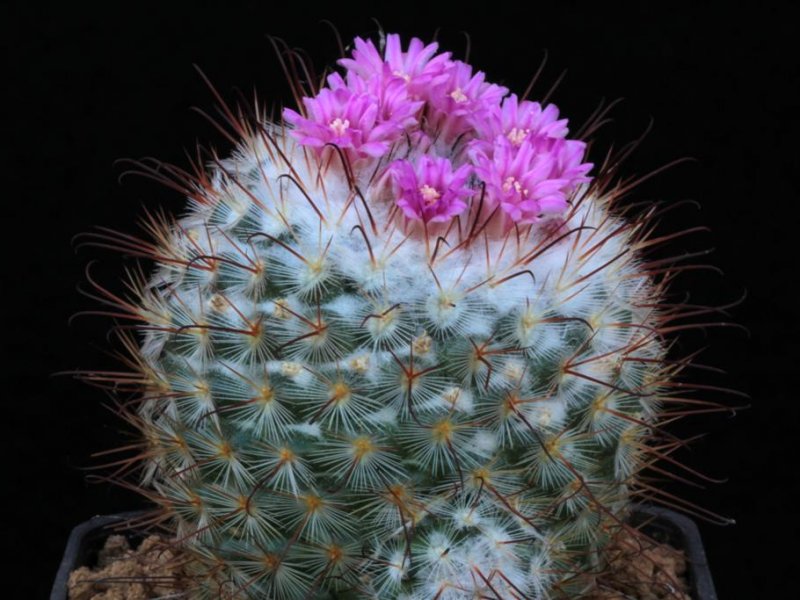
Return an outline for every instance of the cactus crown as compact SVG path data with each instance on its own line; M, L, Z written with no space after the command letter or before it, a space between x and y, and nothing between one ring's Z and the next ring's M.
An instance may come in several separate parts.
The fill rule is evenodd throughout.
M630 502L644 490L639 473L658 455L652 446L678 365L665 361L663 283L645 256L654 209L634 216L617 205L627 186L609 187L613 161L592 179L583 141L572 139L556 108L519 98L465 64L414 38L405 50L397 35L388 35L379 47L359 38L337 72L278 123L229 118L239 140L233 155L194 176L171 170L190 199L188 214L176 221L154 216L146 222L152 242L119 236L117 246L157 261L154 276L132 278L132 298L107 297L138 323L142 339L126 337L139 401L125 416L142 433L141 490L157 503L181 542L196 558L196 597L300 599L305 598L543 598L578 595L604 566L603 548L624 525Z

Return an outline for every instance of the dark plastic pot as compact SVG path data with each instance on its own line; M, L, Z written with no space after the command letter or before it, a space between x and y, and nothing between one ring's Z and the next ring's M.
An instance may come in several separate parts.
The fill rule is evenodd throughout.
M638 505L633 513L631 521L634 526L646 522L642 530L656 541L669 544L685 552L687 564L687 578L690 588L690 594L693 600L718 600L705 552L697 525L689 517L665 508L646 505Z
M141 516L144 511L133 511L110 515L97 515L73 528L67 542L65 552L59 567L51 593L50 600L68 600L68 590L67 586L70 573L81 566L88 566L96 564L99 552L108 536L115 533L112 528L134 518ZM143 536L126 531L120 531L131 541L139 541Z
M642 530L658 542L667 543L686 552L688 566L687 576L693 600L718 600L698 529L694 522L685 516L668 509L644 505L640 505L635 510L632 517L632 522L635 526L646 522ZM96 516L74 528L71 533L49 600L67 600L67 584L70 572L80 566L91 565L95 563L97 556L112 528L142 514L138 511L111 515ZM132 541L138 541L142 536L135 533L128 533Z

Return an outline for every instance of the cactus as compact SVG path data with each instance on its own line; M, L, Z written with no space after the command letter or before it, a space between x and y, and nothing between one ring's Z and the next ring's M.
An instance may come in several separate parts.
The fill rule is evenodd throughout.
M123 413L140 435L139 453L123 465L137 472L136 488L160 507L153 520L164 523L193 558L194 598L318 598L441 599L578 597L603 573L608 543L624 530L632 502L649 491L641 472L667 453L659 428L676 404L669 385L685 363L667 360L666 325L676 313L664 305L666 263L647 259L656 204L638 213L619 204L631 182L613 183L618 156L597 169L585 159L587 138L604 117L601 112L573 138L555 106L522 99L430 44L389 35L378 44L360 39L318 89L294 88L301 102L278 122L222 112L237 146L229 159L216 158L194 174L142 162L141 169L189 196L189 212L178 220L151 214L145 221L148 239L103 231L95 241L157 262L153 276L132 271L127 298L103 291L103 300L134 322L139 338L122 329L132 374L116 376L116 389L136 394ZM109 376L92 372L87 378L105 382Z

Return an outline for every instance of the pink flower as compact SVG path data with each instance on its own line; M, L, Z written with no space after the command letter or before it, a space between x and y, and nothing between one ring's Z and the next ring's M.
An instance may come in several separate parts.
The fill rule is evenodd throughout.
M408 218L428 222L443 222L464 211L467 206L465 201L474 191L464 185L472 171L471 165L466 164L453 171L453 165L447 158L422 155L414 166L409 160L395 160L389 167L397 195L396 203Z
M496 105L492 107L488 113L472 120L472 124L475 128L478 136L472 143L472 147L478 147L488 155L497 136L502 136L506 138L515 146L519 146L524 141L536 138L555 139L564 138L568 132L567 125L567 119L558 119L559 111L555 105L550 104L543 108L539 103L525 100L520 102L516 95L512 94L504 99L502 106Z
M556 140L552 151L544 151L529 140L524 140L518 147L506 138L497 136L490 156L480 151L472 155L477 164L475 174L485 182L491 207L498 205L513 221L521 223L532 223L540 220L544 215L563 212L567 207L567 195L577 183L588 180L585 175L592 166L588 163L580 164L586 144L572 140Z
M290 109L284 109L283 114L285 120L296 127L290 134L302 144L320 149L329 143L350 150L358 157L378 157L387 153L392 143L399 138L402 132L402 125L394 120L380 122L379 118L381 109L378 97L368 93L356 93L346 87L340 87L334 90L324 88L313 98L302 98L307 114L307 118Z
M403 81L406 85L410 99L427 99L426 93L435 79L443 75L447 67L451 64L449 52L436 55L438 44L434 43L426 45L417 38L412 38L407 51L403 53L399 34L389 34L386 39L385 56L381 56L372 41L366 41L360 38L355 38L355 48L352 53L352 58L339 59L338 63L352 73L367 81L378 79L384 81L395 79Z
M586 143L567 139L567 119L559 119L558 107L507 96L507 88L485 81L485 74L460 61L452 61L449 53L437 54L438 44L425 44L415 37L404 51L397 33L386 37L385 50L380 53L373 42L357 38L351 56L338 61L346 72L329 74L326 86L314 98L303 98L304 115L285 108L284 119L295 128L289 132L300 143L320 150L330 143L342 148L351 158L379 158L387 154L395 143L403 140L419 159L393 161L381 172L393 182L397 204L409 219L443 223L464 211L474 191L466 183L472 174L485 182L487 210L499 207L507 217L502 222L534 223L548 214L561 213L568 207L567 198L578 184L590 181L591 163L583 163ZM454 139L464 141L455 148Z
M361 78L350 72L345 80L337 73L329 75L327 79L328 86L334 90L345 88L356 94L370 94L376 97L379 107L378 121L382 123L393 123L400 130L408 129L418 125L417 116L425 101L414 101L409 98L407 87L404 81L395 78L385 82L377 78L366 80Z
M471 66L460 61L453 61L447 72L447 77L443 78L433 85L429 93L430 103L436 110L436 123L442 133L442 137L447 140L473 130L471 122L483 118L499 105L502 98L508 92L507 88L485 82L485 73L479 71L473 75Z
M570 180L570 190L576 183L585 183L592 180L586 175L594 165L591 163L582 163L586 148L586 143L578 140L564 140L558 142L555 151L557 156L556 161L556 167L560 173L560 177Z

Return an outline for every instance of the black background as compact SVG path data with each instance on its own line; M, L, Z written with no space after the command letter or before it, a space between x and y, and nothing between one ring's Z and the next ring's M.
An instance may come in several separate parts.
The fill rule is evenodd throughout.
M690 465L729 482L700 489L674 485L667 488L712 511L736 519L736 527L699 523L721 599L781 597L784 583L796 573L798 500L796 360L798 305L791 290L796 276L798 137L796 31L794 19L780 9L664 2L662 8L609 8L585 2L494 4L467 11L465 2L434 14L430 6L396 5L390 15L374 9L351 13L335 6L326 14L345 39L375 32L374 15L385 30L430 39L438 27L441 45L463 58L467 31L471 39L470 62L494 79L521 93L547 50L550 56L534 98L542 96L564 68L569 71L552 98L576 129L601 99L624 98L592 150L595 162L612 141L625 142L637 137L653 118L654 128L623 170L628 175L642 174L685 155L696 160L671 169L635 190L630 201L696 199L701 209L686 205L664 220L662 233L704 224L709 230L670 245L674 252L716 248L705 260L725 272L691 271L675 282L676 298L690 291L691 301L721 305L743 298L729 319L750 331L721 327L682 336L678 352L709 346L699 361L726 369L726 376L698 371L695 380L746 392L750 401L709 391L701 397L752 407L737 414L696 417L673 429L685 437L706 434L679 456ZM191 64L199 65L227 101L236 103L236 88L274 104L290 102L290 92L267 34L305 50L320 70L338 57L335 37L320 17L279 11L267 2L180 8L134 2L123 9L31 6L8 10L3 93L6 100L0 209L3 227L3 345L2 395L4 442L0 455L11 484L4 484L3 542L12 551L12 570L3 585L5 597L45 597L71 527L90 516L140 506L140 500L124 490L86 483L84 468L98 463L90 454L126 442L125 426L104 407L104 394L55 371L117 366L106 354L109 319L69 316L98 306L77 291L88 288L84 270L91 261L91 275L112 290L121 291L122 257L92 249L73 251L71 237L99 225L133 233L144 206L180 211L184 200L176 193L137 177L116 181L123 170L114 160L150 156L185 167L197 141L226 153L230 144L190 106L212 112L215 100Z

